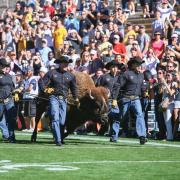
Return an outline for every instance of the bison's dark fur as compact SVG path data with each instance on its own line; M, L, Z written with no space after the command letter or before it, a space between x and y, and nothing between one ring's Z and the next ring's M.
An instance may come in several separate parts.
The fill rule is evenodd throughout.
M78 92L78 96L80 103L80 107L77 107L74 103L71 95L69 95L68 100L67 114L66 118L65 127L67 131L66 135L61 135L64 137L71 133L78 127L84 123L88 120L92 120L96 122L103 123L106 119L104 115L106 115L108 110L107 108L108 94L108 90L103 87L95 87L93 80L88 76L90 75L80 72L73 72L76 77ZM42 114L45 110L45 105L39 104L37 109L38 109L36 117L36 124L38 123L40 118ZM37 128L37 124L36 127L33 133L32 137L32 141L36 141Z

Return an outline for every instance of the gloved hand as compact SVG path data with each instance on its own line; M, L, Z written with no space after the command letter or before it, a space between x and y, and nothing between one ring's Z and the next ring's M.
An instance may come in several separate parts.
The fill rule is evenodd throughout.
M12 94L16 94L22 92L18 89L14 89L12 93Z
M80 102L78 98L74 100L75 105L79 108L80 106Z
M18 102L19 101L19 97L18 93L15 93L13 97L15 102Z
M54 88L47 88L43 91L48 94L52 94L54 92Z
M117 100L113 99L112 102L112 108L114 108L118 107Z

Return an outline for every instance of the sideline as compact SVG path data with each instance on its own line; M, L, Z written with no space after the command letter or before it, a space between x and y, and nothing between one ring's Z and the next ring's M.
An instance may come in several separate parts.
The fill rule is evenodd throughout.
M85 137L87 136L70 135L67 138L67 140L80 140L97 141L108 142L110 143L108 144L113 144L109 142L109 138L110 137L103 137L99 138L96 136L88 137L90 136ZM166 142L161 142L163 143L157 142L147 142L146 144L142 146L141 144L141 147L148 147L145 145L164 147L169 147L180 148L180 144L173 144ZM138 139L132 140L128 140L119 138L117 145L118 144L124 143L131 144L135 144L139 145L139 141ZM41 134L40 132L37 136L37 137L41 137L52 138L52 135L50 134ZM29 136L30 138L31 134L32 133L22 133L16 132L16 135L19 136ZM63 147L66 148L68 147ZM50 147L49 145L48 147Z

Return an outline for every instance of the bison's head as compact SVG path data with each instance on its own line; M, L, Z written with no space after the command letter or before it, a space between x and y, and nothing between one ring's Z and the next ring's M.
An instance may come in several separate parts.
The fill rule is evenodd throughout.
M102 87L95 87L91 89L86 93L86 94L81 100L81 104L80 108L87 113L88 118L92 119L90 120L96 120L94 121L100 122L104 121L104 117L105 117L108 111L108 107L107 102L108 104L108 98L109 92L106 88Z

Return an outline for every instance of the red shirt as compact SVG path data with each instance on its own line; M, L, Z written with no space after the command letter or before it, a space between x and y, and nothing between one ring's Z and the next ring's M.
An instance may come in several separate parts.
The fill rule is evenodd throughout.
M154 52L156 56L160 59L162 58L164 51L163 52L164 48L164 42L162 40L158 41L154 41L156 40L152 41L152 44L151 45Z
M55 10L53 6L44 6L44 11L48 11L49 12L51 17L53 17L55 12Z
M117 51L117 54L125 54L126 53L126 49L124 44L122 43L117 43L119 44L115 44L113 45L113 49L116 53Z

